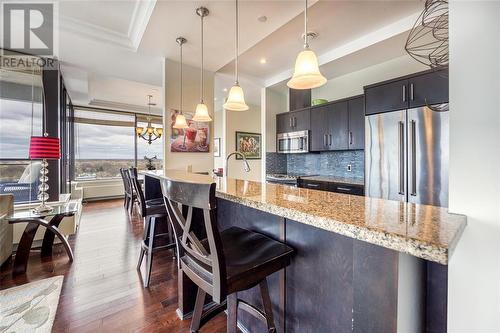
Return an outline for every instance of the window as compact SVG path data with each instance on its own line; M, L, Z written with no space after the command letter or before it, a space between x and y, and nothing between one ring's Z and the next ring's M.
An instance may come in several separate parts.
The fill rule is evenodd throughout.
M0 194L13 193L15 203L29 202L37 200L39 180L40 162L29 160L29 141L31 135L42 135L42 83L41 70L37 68L30 68L11 70L3 66L0 70Z
M163 164L163 151L162 138L155 140L149 145L147 141L136 137L135 131L136 123L140 126L147 127L147 120L144 116L126 112L101 110L74 106L74 131L75 135L74 162L74 180L89 180L113 178L120 177L119 169L134 166L141 170L147 169L147 162L144 157L153 158L152 163L155 168L160 169ZM162 127L161 117L152 117L153 126Z
M134 136L135 116L128 114L122 114L98 111L92 111L75 108L74 115L75 146L74 157L75 180L87 180L120 177L119 168L127 168L135 165L135 141Z

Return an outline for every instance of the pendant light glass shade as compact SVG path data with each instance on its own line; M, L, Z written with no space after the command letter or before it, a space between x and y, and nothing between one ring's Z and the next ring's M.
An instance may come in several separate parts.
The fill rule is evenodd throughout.
M189 127L186 120L185 116L182 114L178 114L176 117L175 124L174 122L173 128L178 129L185 129Z
M296 60L293 77L287 82L287 87L294 89L307 89L316 88L326 83L327 79L320 73L318 61L316 56L314 52L310 49L306 49L299 53Z
M318 61L314 52L309 49L308 41L309 33L307 29L307 15L308 7L307 0L305 0L304 23L304 50L299 53L296 59L293 76L287 83L287 87L294 89L310 89L319 87L326 83L327 79L320 73Z
M209 115L207 105L202 102L200 102L197 106L195 112L195 114L193 118L193 121L200 122L208 122L212 121L212 119Z
M226 103L223 105L224 109L231 111L245 111L249 109L249 106L245 103L244 94L242 88L238 85L235 84L230 90L229 93Z

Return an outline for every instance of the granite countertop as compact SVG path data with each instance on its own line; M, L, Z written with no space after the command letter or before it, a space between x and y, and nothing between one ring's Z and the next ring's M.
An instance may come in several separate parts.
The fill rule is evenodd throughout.
M214 177L187 173L183 171L167 171L166 176L161 172L143 172L158 179L167 178L202 183L217 183L217 197L306 224L400 252L407 253L416 257L446 265L462 234L467 222L466 216L448 213L447 209L438 207L336 193L257 182Z
M364 179L362 178L350 178L331 176L324 176L318 175L320 176L307 176L299 177L302 179L315 181L322 182L327 182L341 184L346 184L364 186Z

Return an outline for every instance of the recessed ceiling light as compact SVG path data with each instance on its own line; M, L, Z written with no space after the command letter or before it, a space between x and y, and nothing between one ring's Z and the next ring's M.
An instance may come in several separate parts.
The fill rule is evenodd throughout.
M217 98L215 96L214 101L217 101Z
M258 21L263 23L267 21L267 16L263 15L261 17L260 15L257 19Z
M223 91L226 92L228 91L227 88L224 88Z
M261 58L260 60L260 64L266 64L267 62L266 58Z

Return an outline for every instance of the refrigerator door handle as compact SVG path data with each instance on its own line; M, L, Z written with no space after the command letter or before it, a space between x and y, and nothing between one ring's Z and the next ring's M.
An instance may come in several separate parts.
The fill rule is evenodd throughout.
M404 171L404 163L405 165L404 156L404 123L403 121L399 121L398 125L399 127L398 132L399 136L398 145L399 145L398 150L398 165L399 187L399 194L401 195L405 195L404 180L405 180Z
M416 122L415 120L411 120L410 125L410 137L411 141L410 145L411 153L411 188L410 195L415 196L417 196L416 183L416 129Z

